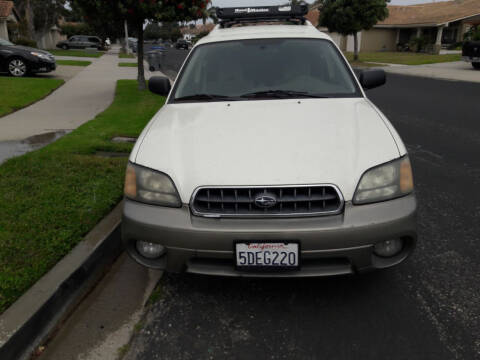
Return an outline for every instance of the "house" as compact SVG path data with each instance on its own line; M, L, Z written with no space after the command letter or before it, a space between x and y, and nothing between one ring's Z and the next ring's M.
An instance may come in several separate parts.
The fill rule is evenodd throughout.
M397 45L408 43L412 38L419 37L425 38L427 42L433 44L432 51L438 53L441 48L462 41L465 33L472 26L480 24L480 0L453 0L414 5L402 6L388 5L389 13L388 18L374 26L371 30L363 31L358 34L360 51L396 51ZM338 34L331 34L342 50L353 51L353 40L351 36L345 37ZM318 26L319 6L313 6L310 11L308 17L313 24Z
M13 1L6 1L0 0L0 39L9 40L9 36L8 25L11 24L18 24L19 20L19 16L14 7Z

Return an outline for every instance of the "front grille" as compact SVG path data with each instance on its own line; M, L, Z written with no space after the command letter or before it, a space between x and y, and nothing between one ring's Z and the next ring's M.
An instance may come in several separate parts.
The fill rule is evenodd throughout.
M192 212L196 215L204 216L227 217L242 216L246 217L279 216L316 216L338 214L343 210L343 197L334 185L313 185L311 186L254 187L201 187L195 193L191 204Z

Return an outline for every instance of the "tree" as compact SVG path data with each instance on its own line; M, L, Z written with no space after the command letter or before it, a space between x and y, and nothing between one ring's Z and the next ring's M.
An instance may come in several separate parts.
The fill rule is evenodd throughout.
M166 40L168 39L174 42L182 36L178 22L165 22L160 24L153 22L155 23L150 23L145 27L144 32L144 38L147 40L154 40L161 39Z
M320 0L320 13L319 24L328 28L329 32L336 32L346 36L350 35L354 35L354 59L358 61L358 40L357 33L362 30L370 30L374 25L388 17L388 11L387 4L390 0Z
M36 32L43 33L47 32L51 27L58 24L58 19L65 14L65 6L66 0L15 0L14 2L15 6L19 13L21 18L21 35L33 40Z
M158 23L154 22L152 22L147 25L144 30L144 38L147 40L156 40L162 38L163 38L162 28L161 27Z
M133 26L138 38L138 45L137 49L138 61L138 81L140 90L144 90L146 87L143 62L144 58L143 43L144 37L144 25L147 20L154 21L167 22L190 21L199 19L204 17L208 6L211 0L120 0L113 1L97 0L73 0L78 7L82 8L85 14L95 14L95 18L103 21L118 22L126 20ZM89 18L84 19L89 23Z

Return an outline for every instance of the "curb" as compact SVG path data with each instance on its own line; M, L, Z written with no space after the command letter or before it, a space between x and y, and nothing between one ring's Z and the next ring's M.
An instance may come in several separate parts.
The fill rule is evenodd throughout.
M123 250L120 234L121 217L123 205L123 200L114 210L96 225L92 231L67 255L0 316L0 359L5 360L22 359L29 359L36 348L43 343L56 328L91 289Z

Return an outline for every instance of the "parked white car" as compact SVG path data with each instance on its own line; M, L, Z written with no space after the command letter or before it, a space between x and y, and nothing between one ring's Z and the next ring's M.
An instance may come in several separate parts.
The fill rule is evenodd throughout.
M143 131L131 155L126 175L124 212L122 234L127 250L134 259L146 266L167 271L229 276L258 276L285 277L339 275L390 267L408 258L416 243L416 203L411 166L405 146L390 122L366 97L364 90L385 84L385 73L381 70L365 71L357 78L346 60L331 38L320 32L304 19L305 7L282 7L222 9L218 12L221 23L209 35L198 42L188 57L173 87L167 78L152 78L149 84L151 91L168 97L166 103ZM266 19L278 20L279 24L247 26ZM283 24L280 20L287 20L298 24Z

